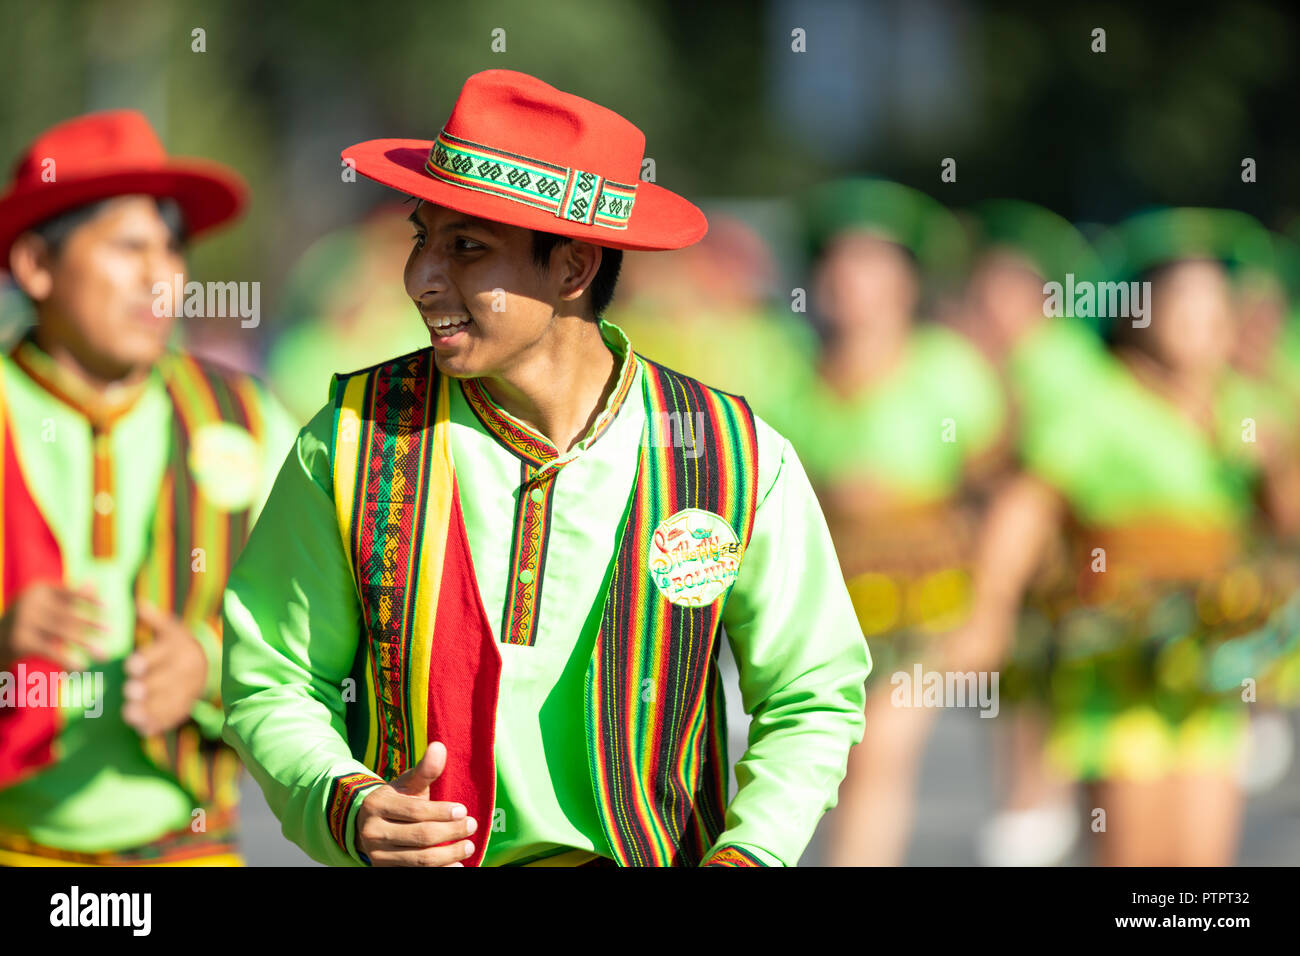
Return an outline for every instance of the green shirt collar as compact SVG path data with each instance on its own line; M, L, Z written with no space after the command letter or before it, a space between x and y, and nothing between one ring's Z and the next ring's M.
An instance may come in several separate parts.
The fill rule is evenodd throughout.
M561 454L551 441L531 426L502 409L491 397L479 378L461 381L462 391L469 404L492 437L539 468L565 463L591 447L608 429L624 406L637 377L637 361L627 336L618 326L602 319L598 324L603 341L620 362L618 377L602 411L585 435L569 452Z

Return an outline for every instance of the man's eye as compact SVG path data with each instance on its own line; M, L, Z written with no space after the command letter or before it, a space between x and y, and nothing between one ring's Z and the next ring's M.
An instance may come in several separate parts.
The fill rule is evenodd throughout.
M471 239L464 237L457 237L454 242L455 248L459 251L472 251L483 248L481 244Z
M418 247L423 244L425 237L424 233L417 232L413 235L412 240L413 244Z

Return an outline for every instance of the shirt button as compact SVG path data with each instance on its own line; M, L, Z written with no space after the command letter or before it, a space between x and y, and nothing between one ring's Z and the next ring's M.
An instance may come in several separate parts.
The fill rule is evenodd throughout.
M524 569L518 574L518 579L523 585L531 584L534 578L533 572L529 569Z
M536 503L541 503L546 495L541 488L533 488L530 493L531 500Z
M93 505L95 512L101 515L108 515L113 511L114 503L113 495L106 491L100 491L94 496Z

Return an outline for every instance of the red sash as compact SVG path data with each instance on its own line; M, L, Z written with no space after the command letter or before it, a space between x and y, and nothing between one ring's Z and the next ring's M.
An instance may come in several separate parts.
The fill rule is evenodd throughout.
M58 583L63 580L63 562L57 541L27 488L20 468L3 398L0 390L0 444L4 447L0 462L0 613L6 611L21 592L33 584L46 581ZM0 707L0 788L9 786L54 760L53 743L59 732L61 720L59 707ZM14 682L21 665L27 675L43 673L47 680L58 672L57 663L41 656L28 656L11 664ZM14 683L14 692L20 699L27 689Z

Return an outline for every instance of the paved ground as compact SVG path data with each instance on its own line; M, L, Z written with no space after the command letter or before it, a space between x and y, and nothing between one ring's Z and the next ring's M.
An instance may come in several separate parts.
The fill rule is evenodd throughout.
M990 768L992 747L991 721L979 719L974 710L944 712L938 721L922 767L916 830L906 859L909 865L976 866L975 832L994 810L994 791ZM1300 865L1300 761L1295 762L1287 778L1270 791L1250 799L1238 861L1241 865ZM278 822L270 812L258 788L246 775L243 787L244 809L243 851L250 865L316 865L298 849L281 836ZM725 652L723 660L729 706L730 752L733 761L745 751L748 720L742 709L730 654ZM800 865L817 865L822 858L822 832L818 830ZM1084 863L1084 846L1080 846L1068 862ZM1300 719L1292 713L1291 723L1300 741Z

